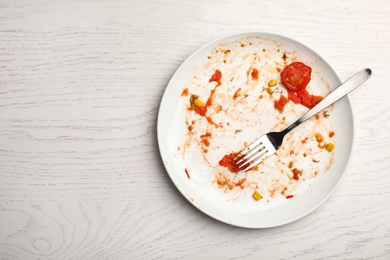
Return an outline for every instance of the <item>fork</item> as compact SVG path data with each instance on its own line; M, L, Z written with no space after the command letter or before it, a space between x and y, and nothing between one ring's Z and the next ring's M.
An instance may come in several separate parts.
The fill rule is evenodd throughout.
M372 73L371 69L367 68L358 72L342 84L310 110L297 120L281 132L270 132L262 136L256 140L250 145L237 154L235 158L236 165L243 171L247 171L260 163L275 153L282 144L285 135L305 121L323 110L343 97L369 79Z

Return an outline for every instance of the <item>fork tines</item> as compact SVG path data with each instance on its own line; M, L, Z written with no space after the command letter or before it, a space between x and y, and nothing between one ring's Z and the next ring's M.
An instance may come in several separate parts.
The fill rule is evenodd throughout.
M268 136L262 136L264 137L258 139L239 153L236 157L236 163L239 168L240 168L244 171L246 171L254 167L259 164L264 160L270 155L272 155L275 151L273 146L270 147L270 142L267 137Z

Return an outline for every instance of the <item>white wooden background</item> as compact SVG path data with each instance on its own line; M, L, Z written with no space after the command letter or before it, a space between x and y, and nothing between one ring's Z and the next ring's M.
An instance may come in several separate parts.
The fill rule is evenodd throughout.
M220 0L95 0L0 0L0 259L390 259L390 2L386 0L304 0L300 1ZM238 228L221 223L200 212L183 198L169 179L160 158L156 138L157 111L164 89L175 70L195 50L216 37L247 30L278 33L295 39L311 47L323 56L344 80L362 68L371 67L374 73L373 77L350 95L355 115L355 147L350 167L341 185L326 203L309 215L293 223L276 228L254 230Z

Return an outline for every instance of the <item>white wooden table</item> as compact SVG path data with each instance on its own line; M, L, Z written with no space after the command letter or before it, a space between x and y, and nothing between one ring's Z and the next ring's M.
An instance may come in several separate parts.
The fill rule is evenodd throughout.
M390 259L390 4L389 0L303 1L217 1L134 0L94 1L60 0L56 1L2 0L0 4L0 259ZM212 219L192 206L178 191L166 173L159 154L156 136L157 113L163 92L170 78L181 63L195 50L216 37L247 30L277 33L293 38L309 46L323 56L344 80L362 68L371 67L375 74L368 82L349 95L353 105L355 124L355 145L351 164L340 186L326 203L309 215L293 223L276 228L252 230L230 226Z

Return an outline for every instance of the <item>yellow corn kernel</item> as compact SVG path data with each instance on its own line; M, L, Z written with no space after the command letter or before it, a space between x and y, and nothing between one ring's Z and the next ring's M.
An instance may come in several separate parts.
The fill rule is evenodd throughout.
M335 145L332 143L327 143L325 147L325 149L329 151L330 152L334 150Z
M262 200L262 195L257 191L255 191L252 196L254 199L254 200L259 201L261 198Z
M271 87L275 86L277 84L277 80L273 79L272 79L268 82L268 86Z
M204 104L200 99L196 99L193 101L195 106L198 107L202 107Z

